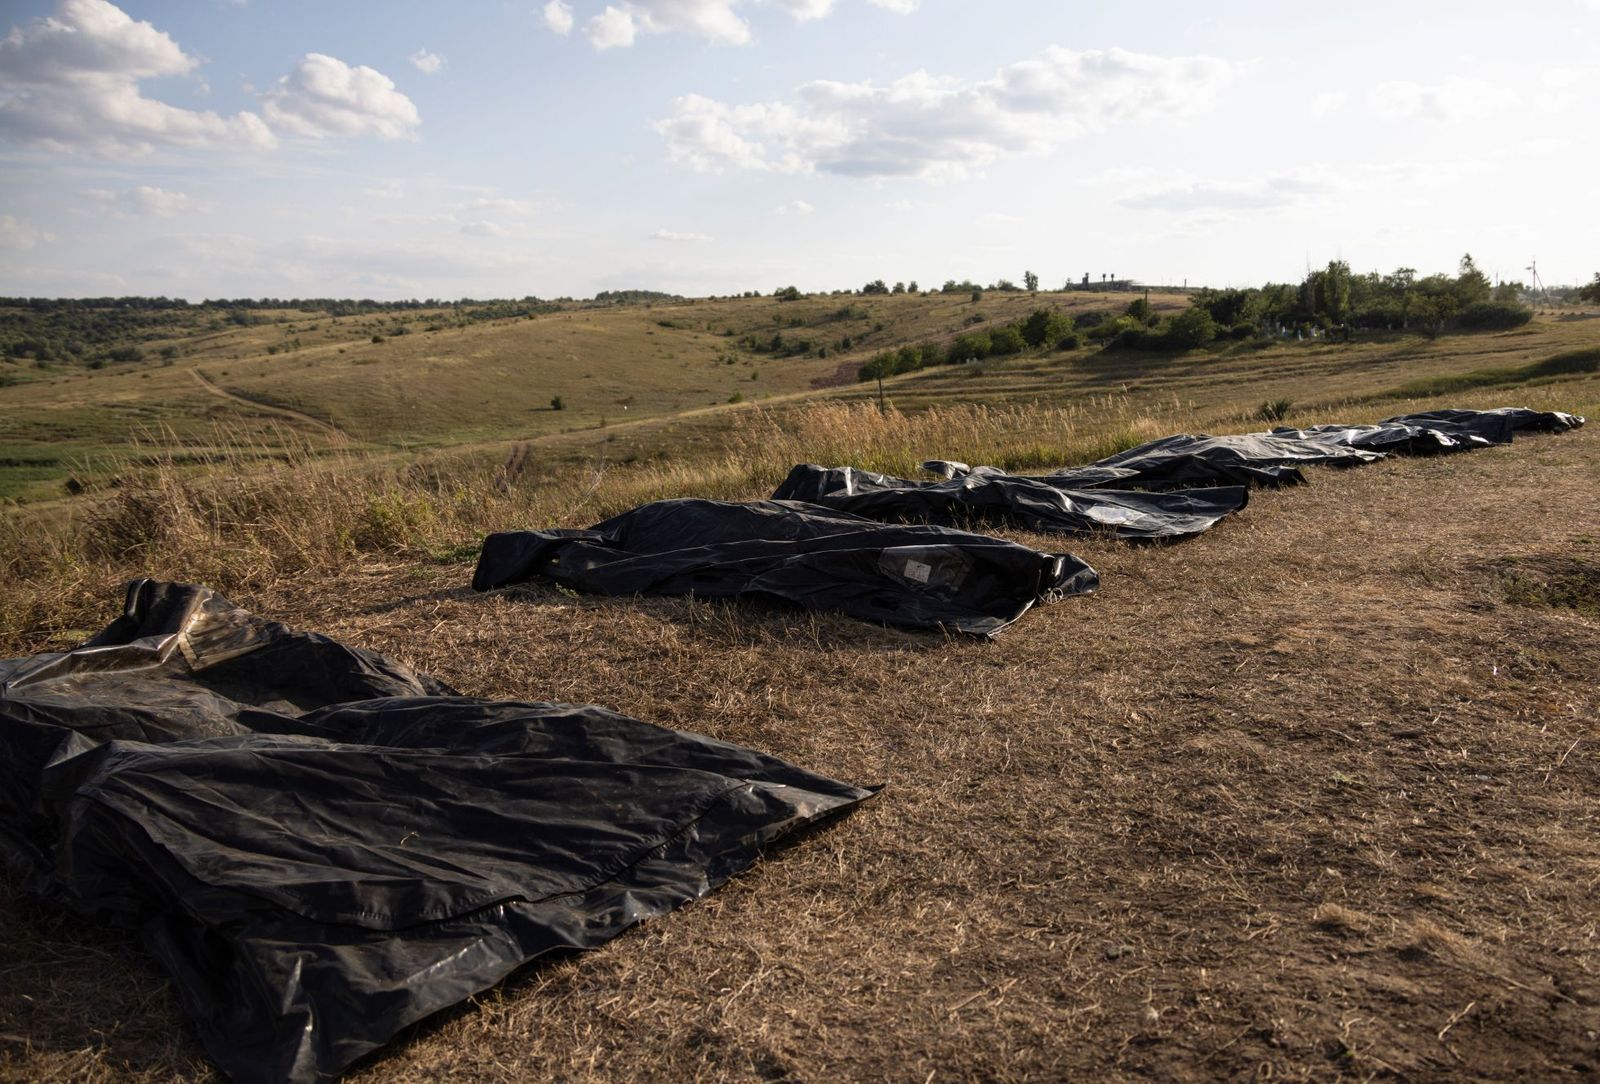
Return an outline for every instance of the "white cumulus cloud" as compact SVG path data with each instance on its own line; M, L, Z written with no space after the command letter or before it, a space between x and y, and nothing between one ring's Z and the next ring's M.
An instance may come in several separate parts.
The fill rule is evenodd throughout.
M833 12L838 0L610 0L584 22L584 36L598 50L629 47L642 35L683 34L718 44L742 45L752 40L751 26L739 9L755 6L775 7L799 22L824 18ZM544 22L557 34L569 34L576 19L572 6L564 0L552 0L544 6ZM876 6L905 15L916 10L921 0L869 0Z
M650 239L659 241L672 242L707 242L713 239L708 235L702 233L677 231L665 229L659 229L650 234Z
M214 112L184 109L144 96L139 83L146 79L191 75L200 62L184 52L170 36L144 21L135 21L108 0L62 0L54 13L12 28L0 42L0 139L61 149L77 149L108 153L144 153L159 145L194 146L214 144L271 145L274 137L258 115L245 111L226 118Z
M781 216L803 216L812 214L815 210L814 206L803 200L797 199L781 205L775 208L775 213Z
M574 24L574 17L570 5L560 0L548 0L543 9L543 19L545 24L550 30L559 35L566 35L570 33Z
M530 216L538 214L547 209L547 205L537 200L506 197L477 197L465 203L462 209L480 212L499 213L517 216Z
M834 0L772 0L777 5L798 21L807 21L823 17L829 14L833 8Z
M1338 186L1325 170L1289 170L1265 177L1240 180L1186 180L1155 187L1117 200L1121 205L1134 209L1178 212L1266 210L1298 205L1328 193Z
M0 250L28 251L36 247L40 243L55 240L53 235L38 228L30 221L7 214L0 214Z
M367 66L351 66L334 57L310 52L265 96L263 112L270 125L288 134L310 138L373 135L389 140L411 137L420 123L419 113L410 99L396 89L392 79Z
M413 66L425 75L431 76L443 70L446 65L445 58L424 48L410 55L408 59Z
M1462 121L1500 113L1516 103L1514 95L1479 79L1454 78L1437 84L1424 84L1411 81L1390 81L1374 87L1368 95L1368 104L1375 112L1390 119L1421 119L1443 121Z
M84 193L93 206L120 216L137 217L172 217L188 212L198 212L208 209L188 194L146 185L142 185L123 191L92 189Z
M1038 57L1005 66L992 79L971 82L916 72L887 85L818 81L800 87L792 101L732 105L694 94L677 99L671 116L655 122L673 161L704 171L734 168L788 172L821 172L868 178L959 175L1006 155L1047 151L1064 142L1120 124L1189 115L1208 109L1239 72L1225 60L1205 56L1163 57L1116 49L1077 51L1051 46Z

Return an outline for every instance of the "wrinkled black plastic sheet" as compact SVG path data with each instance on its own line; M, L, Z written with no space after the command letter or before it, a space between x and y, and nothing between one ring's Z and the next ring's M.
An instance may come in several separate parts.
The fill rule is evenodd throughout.
M763 845L809 822L849 809L870 793L747 749L641 722L597 707L473 700L377 655L252 616L205 588L140 581L130 586L124 616L80 650L0 662L0 854L21 870L31 891L94 918L134 927L167 970L209 1053L232 1079L249 1084L308 1084L336 1073L410 1024L492 985L519 965L548 951L596 947L633 924L703 895L752 862Z
M986 523L1019 527L1043 533L1099 534L1126 540L1173 540L1201 533L1246 505L1249 491L1241 485L1186 490L1172 493L1068 487L1059 478L1014 476L990 467L976 467L936 482L908 480L847 467L830 468L805 464L796 466L773 495L774 500L800 500L882 521L950 523Z
M1499 408L1487 411L1448 409L1398 416L1374 425L1322 425L1303 430L1281 428L1273 431L1274 435L1296 437L1389 453L1412 455L1446 454L1512 443L1516 431L1559 433L1584 425L1585 418L1562 412L1545 412L1519 408Z
M957 461L929 460L922 467L947 479L962 479L977 474L1044 483L1066 490L1118 488L1161 491L1223 486L1279 486L1303 483L1303 467L1314 465L1351 466L1372 462L1393 454L1422 455L1449 453L1509 444L1518 431L1560 433L1585 424L1582 416L1517 408L1499 408L1488 410L1449 409L1398 416L1379 423L1358 425L1326 424L1304 429L1280 428L1267 432L1217 436L1181 434L1154 440L1081 467L1069 467L1045 476L1009 476L990 467L971 467Z
M1003 540L937 526L894 526L801 502L773 501L740 503L681 498L650 503L585 529L491 533L483 544L472 585L480 592L542 578L581 591L610 595L693 595L706 598L765 597L897 626L993 636L1042 600L1094 591L1099 579L1093 569L1073 556L1044 553Z

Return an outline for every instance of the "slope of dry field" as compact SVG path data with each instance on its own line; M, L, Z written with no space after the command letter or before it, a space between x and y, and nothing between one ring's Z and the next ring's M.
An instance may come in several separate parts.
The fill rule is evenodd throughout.
M1314 471L1308 488L1258 494L1240 517L1185 545L1143 548L1084 541L1070 547L1102 571L1102 593L1036 610L993 644L892 632L840 618L685 601L578 598L541 588L472 596L465 566L372 561L336 576L284 578L238 593L241 604L402 658L474 695L598 702L641 717L750 745L849 780L888 786L856 814L782 850L710 898L588 954L537 965L472 1006L421 1026L352 1076L356 1081L525 1080L1051 1081L1064 1079L1455 1080L1566 1079L1600 1072L1600 684L1600 425L1571 434L1453 458L1389 461L1349 472ZM0 902L0 1079L210 1080L159 973L121 936L88 930L5 886ZM106 584L103 618L119 598Z

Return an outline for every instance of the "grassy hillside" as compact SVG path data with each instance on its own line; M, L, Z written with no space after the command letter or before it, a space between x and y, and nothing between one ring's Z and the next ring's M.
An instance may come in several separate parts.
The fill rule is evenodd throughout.
M168 452L168 464L212 462L243 446L253 458L339 448L403 457L439 448L495 465L530 441L562 468L585 456L623 462L725 444L718 435L753 408L786 409L817 399L866 400L877 388L855 382L861 365L881 351L1014 323L1041 304L1071 313L1122 308L1132 295L988 293L976 304L967 294L815 297L791 303L762 298L612 306L579 305L510 319L443 309L333 317L292 311L258 312L242 327L200 314L137 340L146 361L91 367L0 361L0 499L36 502L62 499L69 480L94 488ZM1382 335L1349 343L1235 341L1179 356L1082 349L1041 351L890 378L886 393L901 410L953 403L1085 405L1108 395L1126 400L1135 414L1187 413L1214 427L1245 424L1261 401L1287 398L1303 416L1345 410L1385 395L1426 396L1425 381L1493 371L1504 388L1584 375L1538 368L1552 356L1596 346L1598 320L1545 317L1512 332L1444 336ZM1157 311L1178 311L1188 303L1182 295L1155 295Z
M1420 407L1520 404L1600 415L1600 320L1544 316L1517 332L1322 343L1228 344L1182 356L1056 350L890 378L884 411L852 373L879 349L1021 318L1040 298L958 296L725 301L565 311L512 320L466 321L449 312L272 322L178 337L176 357L94 370L10 365L0 401L6 485L39 503L0 515L0 656L68 647L105 624L134 574L207 582L258 612L396 656L474 696L599 702L637 716L760 748L839 777L888 787L855 816L782 850L710 898L587 955L541 963L465 1008L411 1030L352 1080L624 1079L639 1074L680 1080L1540 1079L1592 1073L1598 984L1592 884L1600 865L1600 762L1593 750L1600 654L1600 425L1467 455L1313 472L1308 488L1256 493L1244 513L1179 546L1069 541L1104 577L1100 593L1038 608L994 644L912 634L827 615L680 599L593 599L538 585L477 596L465 587L482 533L515 526L582 525L657 496L761 497L798 460L911 473L930 455L1025 469L1080 462L1167 432L1257 429L1265 400L1288 400L1289 423L1374 419ZM17 997L0 998L0 1080L211 1080L161 974L130 938L43 906L0 875L0 968ZM774 358L771 336L812 340L810 351ZM1048 304L1105 308L1104 295L1050 295ZM1062 538L1002 531L1035 548L1068 549ZM89 487L65 497L69 469Z

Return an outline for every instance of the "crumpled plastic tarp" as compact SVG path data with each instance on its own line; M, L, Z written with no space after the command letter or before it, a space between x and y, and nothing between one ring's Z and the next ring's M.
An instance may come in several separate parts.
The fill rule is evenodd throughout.
M890 526L851 514L791 500L736 503L696 499L651 502L584 530L560 529L494 533L485 538L472 584L480 592L541 578L578 590L609 595L692 595L708 598L763 596L787 600L805 607L909 628L942 629L991 637L1040 601L1095 590L1099 578L1093 569L1073 556L1043 553L1008 541L937 526Z
M1358 425L1326 424L1304 429L1283 427L1265 432L1217 436L1180 434L1154 440L1084 466L1068 467L1044 476L1010 476L991 467L974 467L952 460L929 460L922 468L950 480L981 473L1021 481L1038 481L1064 489L1100 489L1109 487L1159 491L1235 485L1277 486L1303 483L1302 467L1313 465L1352 466L1383 459L1389 454L1438 454L1509 444L1517 431L1563 432L1584 425L1585 419L1576 415L1519 408L1498 408L1490 410L1446 409L1399 416L1380 423Z
M801 500L879 520L968 524L982 522L1019 527L1043 533L1100 534L1127 540L1179 539L1203 532L1247 504L1249 490L1239 485L1164 493L1070 487L1059 477L1014 476L992 467L969 468L942 481L914 481L846 467L829 468L804 463L795 467L773 495L773 500Z
M211 1056L235 1082L308 1084L336 1073L411 1023L491 986L525 961L549 951L595 947L632 925L702 896L751 863L763 845L806 824L851 808L871 793L741 747L640 722L598 707L476 700L374 654L253 616L205 588L143 580L130 585L124 615L81 649L0 662L0 850L33 892L92 917L136 928L166 970Z
M1398 416L1374 425L1347 425L1327 424L1300 430L1285 428L1274 429L1273 435L1307 439L1384 452L1412 455L1445 454L1512 443L1515 431L1561 433L1585 424L1583 417L1561 412L1543 412L1520 408L1499 408L1488 411L1447 409Z

